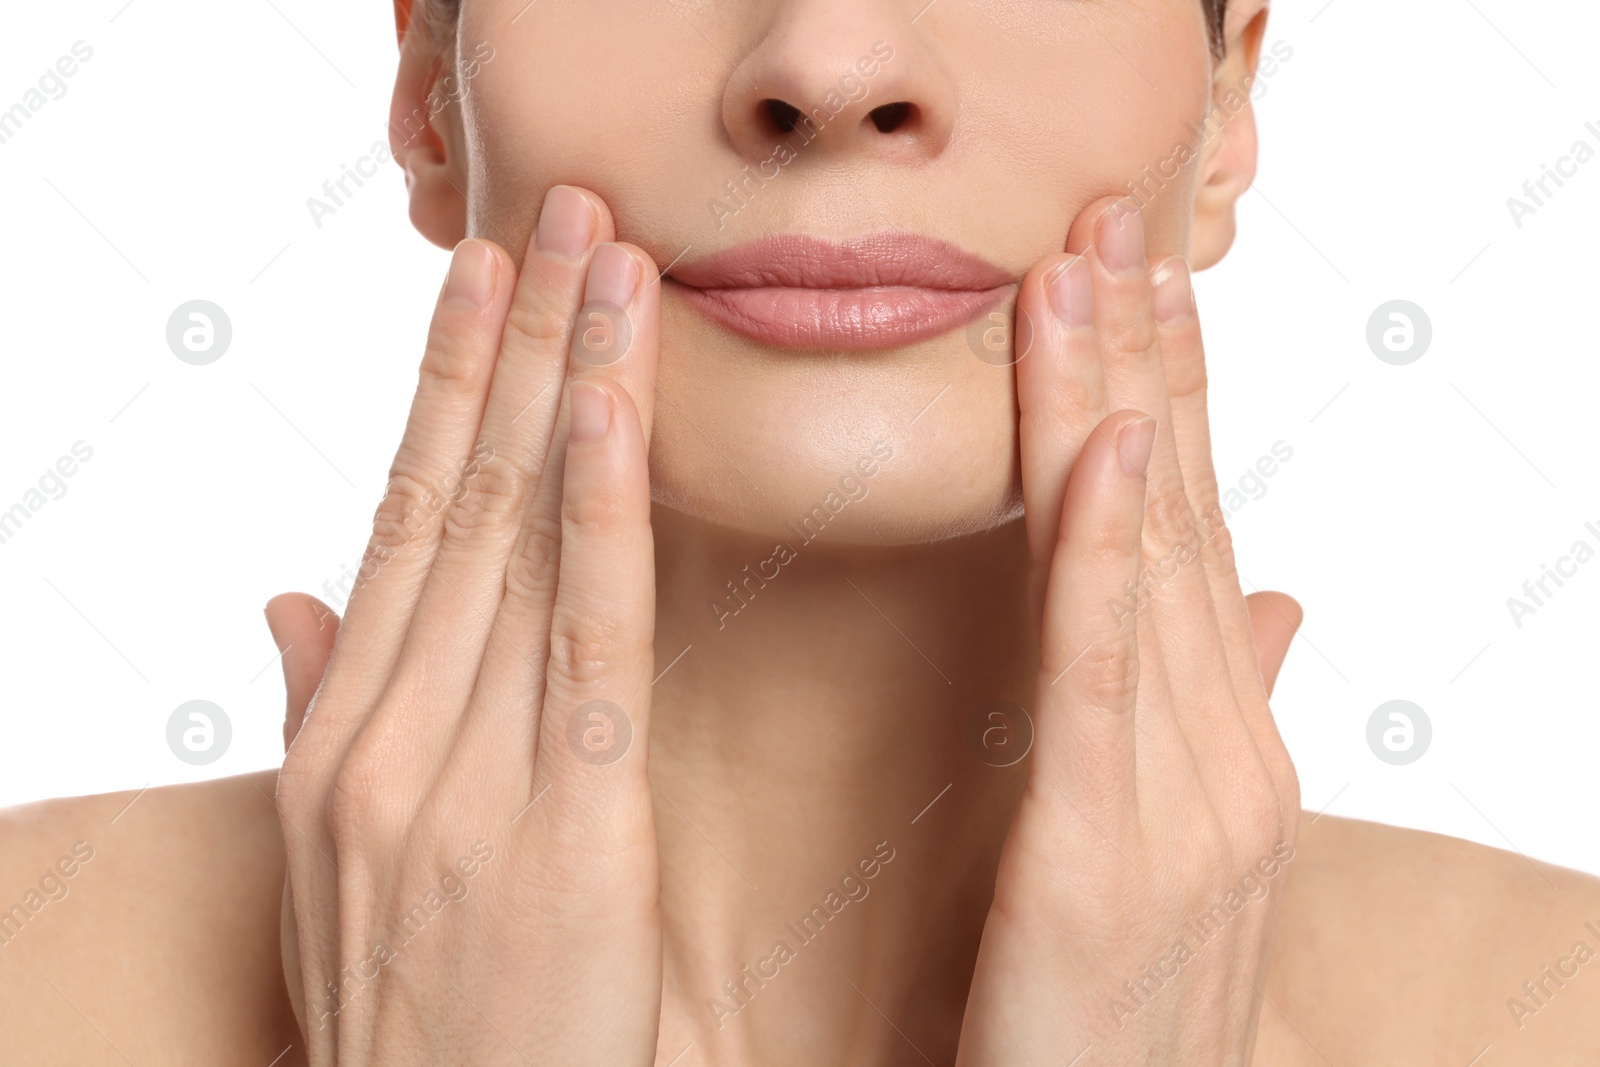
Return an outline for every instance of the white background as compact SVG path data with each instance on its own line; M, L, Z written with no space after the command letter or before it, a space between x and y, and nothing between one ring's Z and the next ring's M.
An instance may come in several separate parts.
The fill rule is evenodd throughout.
M1217 467L1226 485L1282 439L1294 452L1232 521L1248 582L1294 593L1308 617L1274 700L1312 810L1426 828L1600 873L1594 786L1600 739L1594 655L1600 630L1600 559L1588 564L1518 629L1505 602L1581 538L1600 550L1600 480L1595 473L1600 160L1593 161L1518 229L1505 201L1582 138L1600 150L1600 8L1503 0L1297 0L1278 3L1267 37L1294 50L1258 91L1264 162L1230 260L1198 281L1212 368ZM3 387L0 409L0 511L12 506L80 439L94 455L0 552L0 804L227 775L275 765L281 756L282 681L259 607L285 589L316 591L357 561L408 403L423 329L447 259L408 228L401 176L391 165L317 229L305 201L383 137L396 50L388 5L279 0L94 0L88 3L11 5L0 41L0 110L10 106L81 39L95 54L0 152ZM234 324L232 349L207 368L179 363L165 345L167 316L195 297L221 304ZM1433 320L1433 346L1418 363L1396 367L1375 359L1364 338L1373 309L1397 297L1419 303ZM1377 705L1399 697L1419 703L1434 725L1431 750L1409 767L1383 764L1367 748L1366 722ZM227 709L234 741L218 763L191 768L166 748L167 716L195 697Z

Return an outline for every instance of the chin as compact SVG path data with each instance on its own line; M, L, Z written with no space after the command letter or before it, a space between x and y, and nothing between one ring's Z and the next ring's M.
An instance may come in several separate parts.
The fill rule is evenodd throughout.
M669 288L663 294L662 344L650 461L654 502L737 537L816 549L878 547L936 542L982 532L1016 520L1022 515L1015 380L1012 368L975 357L963 328L896 349L829 351L769 347L710 323Z

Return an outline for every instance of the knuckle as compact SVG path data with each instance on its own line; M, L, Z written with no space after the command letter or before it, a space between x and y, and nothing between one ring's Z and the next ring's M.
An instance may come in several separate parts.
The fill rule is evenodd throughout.
M1233 536L1226 524L1220 521L1212 526L1210 543L1219 575L1226 580L1237 580L1237 562Z
M630 525L634 517L634 506L625 494L613 488L591 488L582 492L571 492L564 494L561 508L562 522L580 532L606 535L619 531Z
M537 288L530 295L519 294L509 311L506 324L506 332L509 340L517 341L529 347L542 349L554 347L564 348L571 332L574 309L568 306L566 301L557 299L553 293Z
M537 514L526 519L522 536L512 560L507 570L506 583L508 599L530 599L551 594L557 585L561 547L561 523L548 516Z
M471 393L478 391L482 386L483 359L470 345L463 344L459 338L432 331L429 335L419 369L419 385L425 389L437 389L444 392Z
M1146 525L1150 532L1158 536L1163 544L1171 543L1174 548L1180 543L1188 543L1195 533L1190 505L1180 486L1165 484L1158 487L1152 484L1152 492L1146 502Z
M1133 634L1097 642L1082 653L1069 672L1082 699L1103 711L1120 714L1131 706L1138 684L1138 667Z
M368 552L381 558L398 550L413 540L428 527L431 516L437 512L442 501L436 492L402 467L398 465L391 469L384 493L374 513Z
M338 855L354 855L369 850L378 838L382 819L390 807L384 784L385 776L379 762L372 757L353 753L340 768L331 783L325 803L326 822Z
M501 530L519 520L521 507L529 488L529 479L517 466L505 457L496 455L481 461L471 478L463 481L452 506L446 514L446 535L459 539L469 539L480 533Z
M1199 533L1191 528L1180 531L1174 531L1174 540L1161 542L1162 550L1158 556L1152 548L1143 568L1147 576L1155 579L1158 587L1177 578L1180 572L1201 557L1203 547Z
M1068 553L1079 561L1088 572L1099 574L1120 573L1131 561L1140 558L1142 541L1138 529L1131 529L1111 515L1103 515L1091 524L1079 542L1073 542L1063 525L1056 551Z
M564 684L570 691L582 691L609 677L637 650L640 643L607 616L571 605L559 605L552 618L548 673L551 679Z
M1097 420L1105 402L1103 392L1093 382L1078 374L1066 374L1056 381L1052 392L1054 413L1060 424L1071 426L1081 424L1093 425Z
M1138 557L1140 551L1138 542L1130 538L1127 533L1109 524L1095 526L1077 553L1085 567L1095 573L1113 573L1122 571L1130 560Z
M1147 359L1154 357L1158 340L1157 326L1153 314L1153 306L1147 305L1141 310L1125 309L1106 325L1104 336L1104 342L1110 351L1124 358Z
M1205 360L1197 343L1192 345L1178 345L1177 351L1169 353L1164 350L1164 359L1167 365L1167 372L1169 393L1173 401L1196 401L1203 402L1208 390L1208 374Z

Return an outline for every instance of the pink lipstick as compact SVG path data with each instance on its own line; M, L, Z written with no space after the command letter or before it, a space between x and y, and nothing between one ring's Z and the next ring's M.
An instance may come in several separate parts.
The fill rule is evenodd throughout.
M802 235L767 237L676 266L668 276L690 304L720 325L767 345L806 349L886 349L911 344L956 329L1001 296L998 291L1018 281L1005 270L944 241L910 233L883 232L840 242Z

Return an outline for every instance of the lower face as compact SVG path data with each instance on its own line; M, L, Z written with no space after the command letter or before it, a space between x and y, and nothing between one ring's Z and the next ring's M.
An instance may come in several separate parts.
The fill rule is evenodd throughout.
M1210 58L1200 0L937 0L917 15L925 0L714 0L545 2L466 0L458 29L470 231L514 248L526 242L546 189L561 182L592 189L610 205L619 239L639 244L664 268L661 360L651 464L657 502L728 530L773 539L825 501L863 501L827 538L836 544L932 541L984 530L1017 518L1021 507L1011 321L1017 282L1038 259L1062 249L1075 216L1092 201L1119 194L1186 143L1210 102ZM887 257L948 279L848 293L788 287L736 290L686 286L706 257L766 238L811 237L846 246L845 264L862 269L849 248L894 245L884 234L909 240ZM1187 164L1144 209L1150 254L1187 254L1196 164ZM919 238L944 242L988 265L978 267L913 244ZM783 130L786 110L773 99L811 115L812 129ZM764 245L744 265L760 271Z

